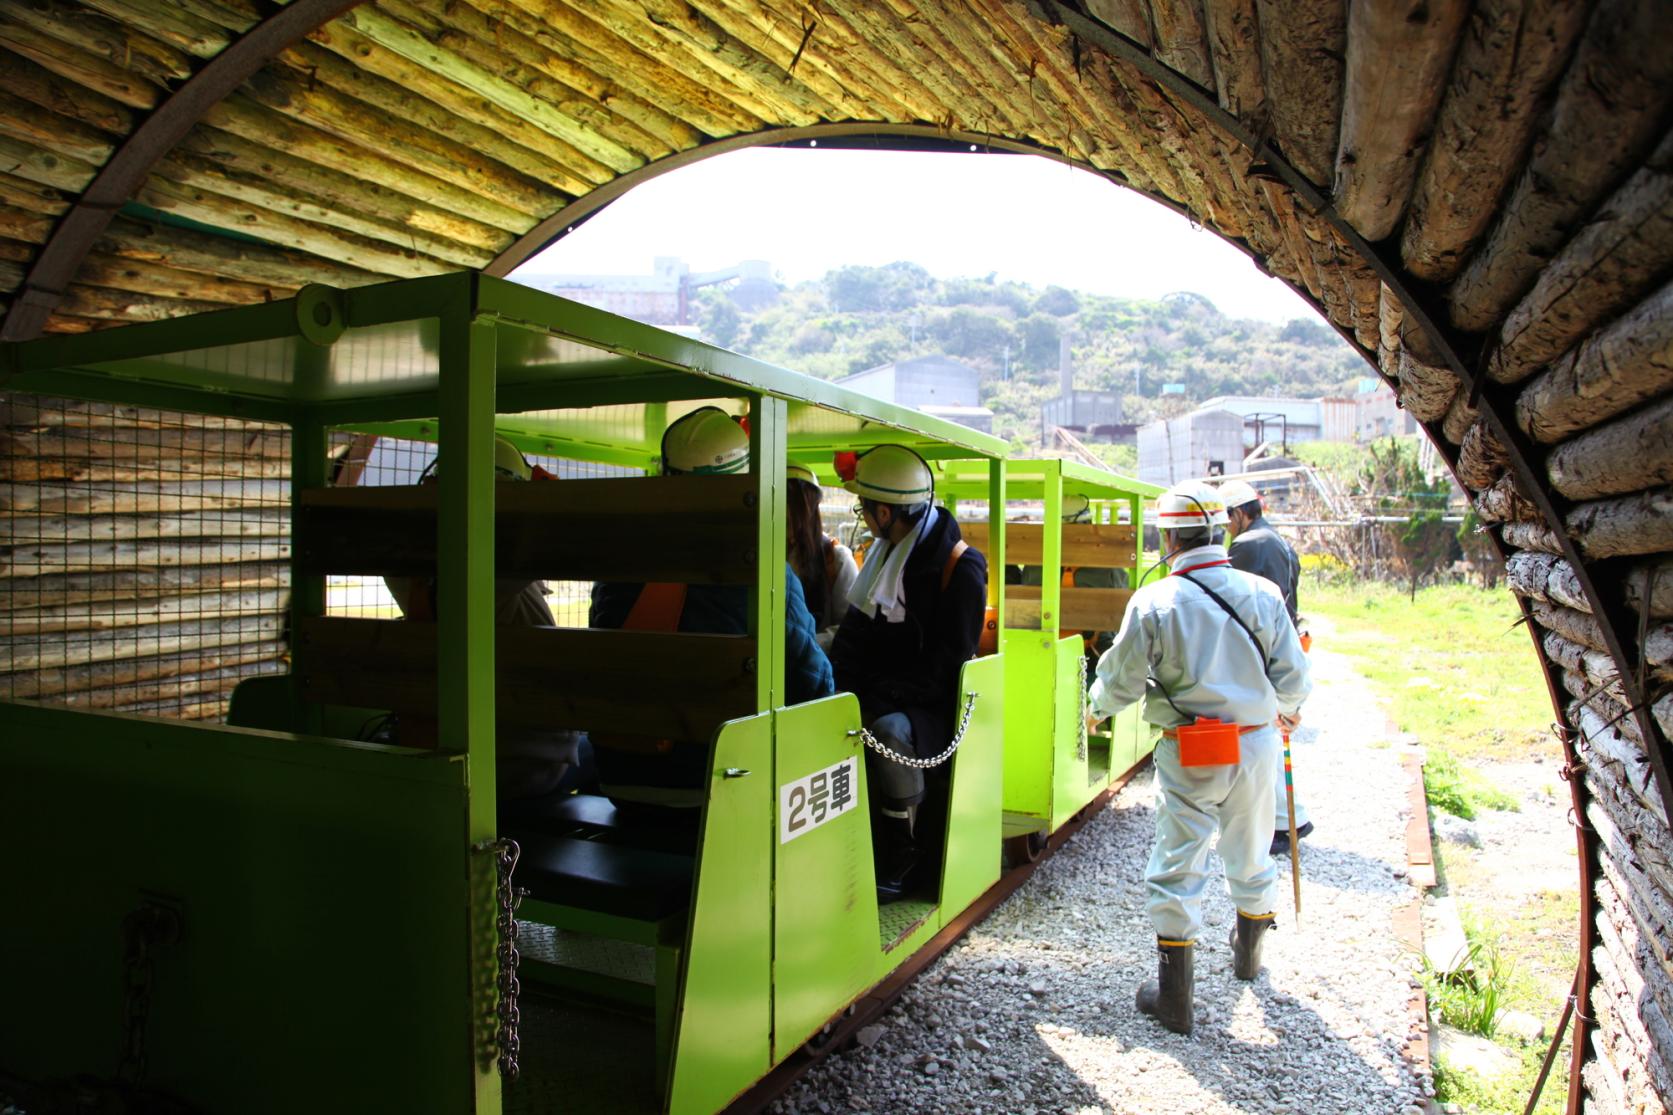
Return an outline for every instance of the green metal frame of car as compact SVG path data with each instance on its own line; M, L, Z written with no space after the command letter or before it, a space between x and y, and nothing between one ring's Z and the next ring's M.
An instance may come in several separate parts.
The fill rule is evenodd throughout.
M1143 504L1164 489L1113 472L1065 460L1013 460L1007 463L1005 494L1013 524L1021 503L1038 519L1040 544L1038 607L1011 607L1001 615L998 646L1005 659L1007 749L1005 757L1004 799L1006 835L1038 838L1059 828L1148 755L1155 745L1154 731L1139 718L1137 707L1128 708L1090 736L1084 732L1084 692L1079 675L1086 650L1079 632L1061 632L1063 552L1065 533L1118 527L1126 549L1123 565L1129 587L1141 582ZM987 501L990 489L981 473L967 462L948 462L938 490L952 507L960 501ZM1082 496L1089 500L1089 524L1064 524L1062 510L1065 497ZM1038 731L1041 724L1053 725L1049 735Z
M1006 653L967 663L960 695L978 694L951 780L944 863L937 902L875 905L868 810L859 807L788 841L780 838L781 790L798 779L860 756L858 707L850 694L786 708L782 692L785 460L806 461L828 476L833 451L891 442L909 445L941 468L948 490L1004 507L1009 468L997 438L491 277L455 275L342 291L311 286L285 302L0 348L0 389L284 423L292 432L292 511L326 482L330 430L433 438L451 462L437 481L436 751L348 741L339 710L286 697L287 730L236 728L0 702L0 833L10 864L0 883L0 972L10 1008L0 1014L0 1071L42 1080L115 1071L137 978L146 982L146 1084L208 1110L289 1111L308 1107L495 1112L503 1086L495 1067L495 493L491 445L496 432L532 452L625 465L653 465L664 424L683 410L711 401L750 418L755 710L718 730L691 902L669 934L656 1019L664 1025L655 1071L620 1083L666 1111L707 1112L723 1107L935 935L999 878L1005 770L1054 744L1010 716ZM182 933L150 954L143 974L123 962L124 927L139 909L173 909ZM292 630L326 614L325 580L293 537ZM310 646L293 639L292 676L309 671ZM1004 565L1004 528L993 522L989 560ZM1003 615L1004 579L992 577L989 603ZM525 1046L525 1071L538 1073L542 1051ZM586 911L549 910L587 925Z

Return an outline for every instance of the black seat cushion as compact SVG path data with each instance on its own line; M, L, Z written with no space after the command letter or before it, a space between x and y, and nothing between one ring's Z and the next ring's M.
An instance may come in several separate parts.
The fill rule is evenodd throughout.
M520 810L523 815L517 818L516 827L558 834L579 829L608 829L617 825L617 809L608 798L593 794L571 794L563 797L550 797L529 803L531 808Z
M695 862L694 857L663 851L526 831L508 833L523 849L514 878L537 900L642 920L659 920L689 905Z

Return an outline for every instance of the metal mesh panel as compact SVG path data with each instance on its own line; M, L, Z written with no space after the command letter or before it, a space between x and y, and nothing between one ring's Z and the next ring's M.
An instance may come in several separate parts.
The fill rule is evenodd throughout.
M285 670L284 616L288 601L290 433L281 425L37 396L0 396L0 699L26 699L64 706L183 719L222 719L232 687L244 677Z
M334 485L410 485L419 483L436 458L436 446L429 442L383 437L343 434L338 436L347 446L341 466L336 470ZM328 615L370 618L400 617L400 608L380 577L330 576L327 585ZM547 603L558 626L586 627L592 583L575 581L545 581ZM642 470L550 456L525 454L527 460L562 481L642 475Z

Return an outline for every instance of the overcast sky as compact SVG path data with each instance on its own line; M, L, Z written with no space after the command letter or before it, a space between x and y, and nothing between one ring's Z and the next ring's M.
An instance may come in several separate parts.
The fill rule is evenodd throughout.
M1051 284L1114 296L1152 298L1186 289L1206 296L1227 315L1279 322L1317 314L1279 280L1262 275L1242 252L1163 207L1086 172L1036 156L783 149L754 149L718 156L654 179L634 189L522 268L513 277L558 273L647 274L656 255L679 256L696 271L721 268L746 259L768 259L782 282L797 283L846 264L880 265L899 260L916 261L940 279L992 274L1042 287Z

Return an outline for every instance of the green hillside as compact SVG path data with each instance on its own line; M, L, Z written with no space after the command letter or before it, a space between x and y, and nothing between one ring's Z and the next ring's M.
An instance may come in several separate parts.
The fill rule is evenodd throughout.
M1129 421L1139 422L1183 412L1204 399L1225 394L1314 396L1352 390L1353 381L1372 373L1358 353L1320 320L1297 319L1282 325L1226 317L1202 296L1179 292L1154 301L1127 299L985 279L937 279L916 263L899 262L882 267L845 267L786 289L776 305L755 314L741 313L719 289L700 292L697 311L706 339L771 362L831 380L894 360L944 352L977 368L982 373L982 403L995 411L995 431L1023 451L1039 447L1039 405L1058 393L1059 339L1067 333L1071 340L1077 388L1121 391ZM1161 394L1164 384L1183 384L1183 394Z

